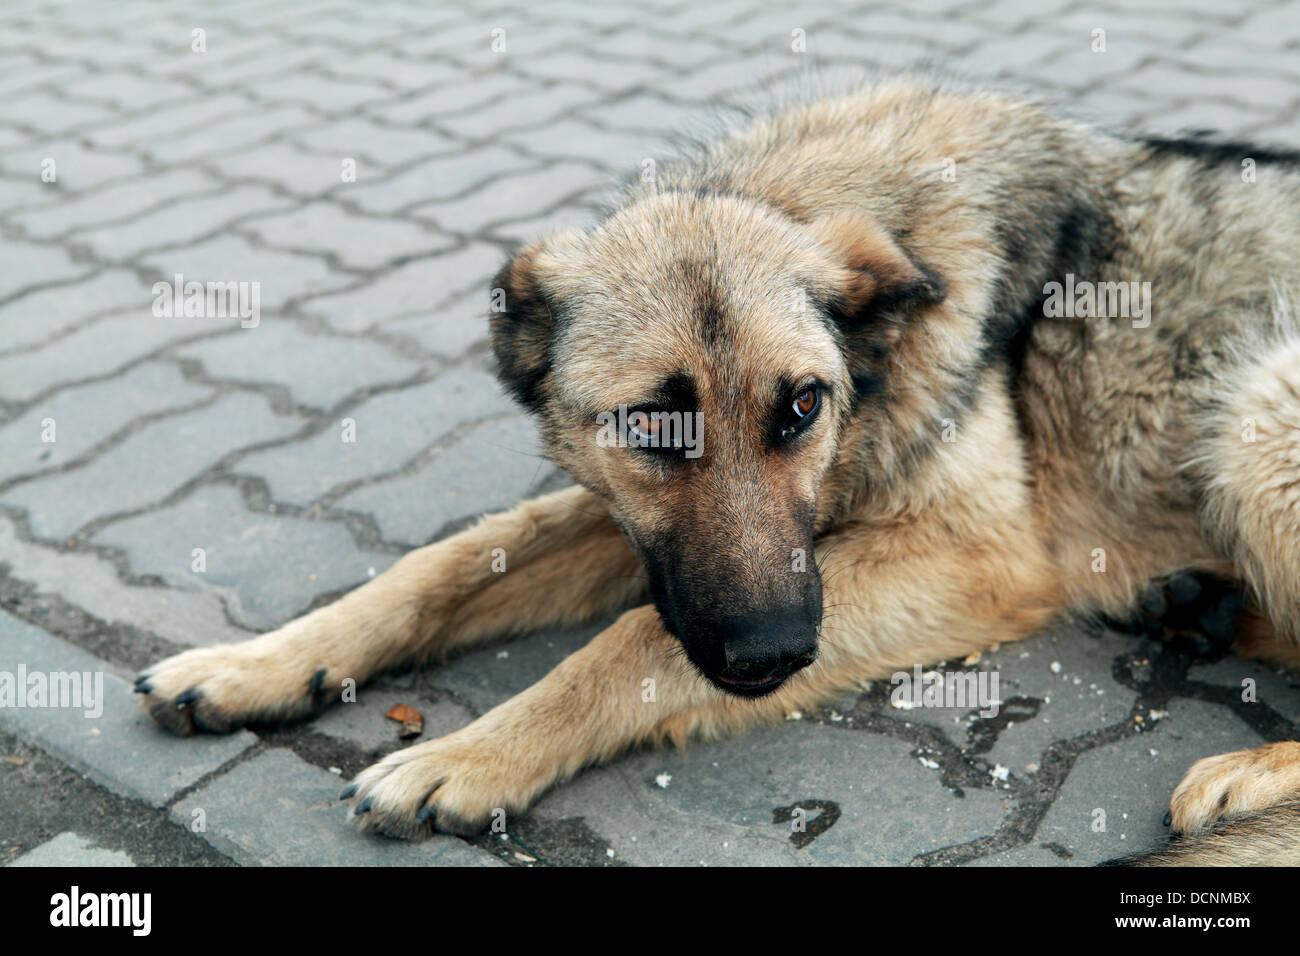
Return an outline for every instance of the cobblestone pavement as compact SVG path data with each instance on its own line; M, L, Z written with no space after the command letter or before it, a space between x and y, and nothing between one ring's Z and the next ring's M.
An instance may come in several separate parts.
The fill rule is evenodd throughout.
M0 6L0 672L91 671L105 675L102 716L58 708L0 708L0 860L21 863L741 864L1087 864L1161 843L1168 793L1195 758L1296 734L1300 698L1277 673L1094 626L1072 625L986 654L974 666L1001 676L1001 713L892 706L884 683L779 727L681 752L636 752L554 791L505 835L406 844L365 838L344 825L339 782L400 744L386 708L401 701L424 712L426 739L458 727L531 682L594 632L549 634L469 654L440 669L384 679L313 723L283 730L176 741L139 716L128 677L160 656L269 629L381 572L405 551L463 526L475 514L564 481L537 456L532 429L493 384L485 338L486 283L511 246L559 225L586 222L613 184L662 152L666 137L744 99L755 84L922 63L1057 97L1064 108L1104 123L1173 131L1187 126L1300 145L1300 12L1285 2L1182 0L1151 3L1006 0L774 5L748 0L591 5L560 0L506 6L444 2L65 3L46 1ZM155 317L153 282L259 282L260 320ZM1257 680L1258 703L1241 702L1242 678ZM806 832L794 833L792 807L810 811Z

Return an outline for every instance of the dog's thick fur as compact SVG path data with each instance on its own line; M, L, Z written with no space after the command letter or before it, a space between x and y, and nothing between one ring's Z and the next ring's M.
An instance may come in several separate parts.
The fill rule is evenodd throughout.
M351 789L361 825L400 836L481 828L497 808L520 811L556 782L639 743L728 734L818 703L863 681L1026 636L1074 608L1124 616L1145 583L1187 567L1240 577L1276 631L1255 646L1292 663L1300 630L1300 334L1287 293L1300 277L1300 155L1222 143L1112 137L1008 95L963 92L923 78L896 78L777 112L713 141L630 190L621 206L592 231L561 233L523 251L497 278L508 307L490 320L503 383L539 419L548 454L579 482L412 553L338 602L247 643L188 651L149 669L139 686L155 719L181 734L311 714L351 679L501 637L623 612L612 625L532 687L456 733L394 753L361 774ZM1300 862L1300 743L1285 742L1198 762L1172 798L1177 842L1147 863ZM704 454L693 460L635 448L598 446L594 416L624 404L701 413ZM1151 282L1150 323L1121 316L1063 318L1044 314L1045 287L1070 275L1087 282ZM820 400L812 422L787 441L782 415L809 382ZM493 571L495 548L505 549L508 571Z

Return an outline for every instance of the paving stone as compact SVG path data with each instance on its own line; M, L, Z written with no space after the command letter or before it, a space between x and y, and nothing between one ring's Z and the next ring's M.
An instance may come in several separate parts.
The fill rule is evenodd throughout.
M373 514L386 540L417 545L430 540L440 528L471 515L504 509L519 502L544 474L545 465L535 423L527 417L520 416L478 426L437 451L431 463L412 474L368 485L337 501L337 507Z
M41 204L48 201L59 192L57 184L45 184L34 178L0 178L0 216L7 212L20 210L25 207Z
M537 634L497 647L480 647L454 657L430 673L428 679L435 688L448 693L456 700L464 703L478 716L526 689L544 677L567 656L578 650L613 620L587 626Z
M988 655L988 665L1000 668L1000 692L1004 701L1021 695L1040 701L1036 719L1015 721L1003 730L987 758L991 764L1003 764L1019 775L1027 765L1038 763L1045 749L1054 741L1127 721L1137 694L1112 678L1112 661L1129 652L1153 653L1157 646L1143 640L1108 632L1093 633L1074 624L1055 628L1028 641L1011 643Z
M384 346L366 341L308 334L289 320L273 319L260 323L257 328L208 339L178 351L179 356L200 361L207 375L219 379L284 385L298 404L326 410L357 390L407 379L421 370L418 363L396 356ZM5 432L0 431L0 443Z
M78 22L73 30L48 32L42 37L41 50L43 55L51 59L73 59L105 67L143 61L156 51L147 45L137 43L127 37L117 36L107 43L102 33L84 30L84 22Z
M357 33L357 25L353 19L336 11L326 10L315 16L304 18L297 18L294 22L285 24L281 32L290 39L291 43L300 39L319 41L336 48L350 46L356 43ZM372 36L372 40L381 40L387 37L400 35L387 28L382 28Z
M33 535L54 539L67 537L94 518L141 508L158 501L235 449L288 434L302 427L297 420L274 415L263 398L245 394L231 394L206 408L155 422L139 430L83 467L16 486L0 496L2 502L26 508Z
M600 219L599 207L588 204L569 203L537 217L503 223L489 228L492 237L499 237L513 246L521 247L537 241L558 231L572 228L581 230L594 226ZM609 187L611 191L615 188L611 180Z
M419 89L430 85L459 79L461 71L446 63L408 59L384 52L375 51L343 58L329 64L330 73L347 78L367 79L384 85L406 89Z
M254 246L244 237L225 234L196 244L148 253L144 262L167 280L180 273L186 281L219 282L259 282L260 306L264 313L278 311L291 301L333 290L354 282L355 278L332 269L319 257ZM215 322L220 320L204 318L203 322Z
M338 778L301 760L289 750L273 749L239 765L178 803L170 815L178 824L190 826L196 809L202 811L206 826L205 839L223 853L244 865L300 866L478 866L501 865L492 856L453 837L439 836L420 843L373 838L346 823L347 806L336 799L343 786Z
M380 168L389 168L405 164L419 158L435 154L456 151L458 146L456 141L440 133L430 130L397 127L359 118L352 117L299 135L295 140L305 148L332 157L350 157L366 160L358 163L360 167L371 163ZM363 171L358 168L358 182L364 182L366 178Z
M1038 25L1029 29L1004 33L967 49L948 55L945 59L956 69L967 71L975 75L1005 76L1015 69L1022 76L1033 76L1049 81L1054 88L1067 81L1052 66L1058 57L1064 56L1078 40ZM1084 77L1069 77L1069 83L1078 84L1084 81ZM1085 45L1084 49L1091 53L1090 47ZM1090 37L1085 37L1085 41L1090 43Z
M442 60L447 57L461 65L467 75L478 77L509 70L512 63L551 51L572 41L572 34L561 26L544 25L518 11L500 11L488 16L479 15L461 18L441 28L423 33L402 43L404 55ZM497 37L492 33L497 30L504 30L505 50L501 51L495 45Z
M124 270L109 269L76 282L58 285L29 293L0 306L0 355L48 340L65 329L104 311L118 310L152 301L150 289L131 273Z
M16 69L0 76L0 95L11 96L18 94L30 94L34 88L47 83L58 81L81 75L83 71L73 64L48 64ZM19 116L15 115L12 121L21 122Z
M146 148L151 159L159 163L180 163L225 150L237 149L297 127L304 127L312 124L312 115L299 107L287 106L270 108L252 107L244 114L203 125L189 133L168 137Z
M220 330L239 327L239 319L161 318L153 316L146 305L125 313L98 319L62 337L33 349L0 357L0 395L23 401L58 386L74 384L107 373L148 355L173 342ZM70 365L66 357L72 354L82 356L76 366Z
M674 68L681 69L697 67L717 58L720 52L720 45L701 35L677 34L670 36L639 26L622 29L594 40L592 46L600 54L625 60L638 60L651 63L662 63Z
M618 858L639 865L903 865L920 853L974 839L996 829L1008 807L1000 793L967 790L961 798L939 786L935 774L910 758L910 743L856 731L792 722L783 726L759 728L726 743L694 744L685 751L638 752L616 760L610 767L588 772L544 798L533 812L551 820L579 816L610 843ZM792 841L792 822L774 822L775 812L805 801L828 801L841 813L832 825L801 850ZM659 785L662 773L668 775L667 787ZM808 812L810 822L819 816L815 809Z
M1242 134L1247 125L1261 123L1263 116L1241 106L1237 101L1215 103L1207 102L1195 108L1189 104L1177 108L1163 110L1152 115L1146 126L1149 133L1174 135L1184 133L1190 130L1212 130L1226 137Z
M1296 725L1300 727L1300 675L1279 673L1258 661L1249 661L1230 656L1212 664L1195 665L1189 671L1187 679L1213 685L1232 688L1243 701L1247 688L1245 681L1254 681L1250 689L1257 703L1267 706Z
M424 449L459 426L508 410L511 405L487 373L455 368L431 382L381 394L341 413L342 419L311 438L248 455L236 467L237 473L257 476L267 480L273 499L305 506L340 485L398 469ZM355 441L344 441L343 419L355 422ZM472 402L465 402L465 396L475 396Z
M19 482L0 496L0 584L35 596L14 606L89 614L126 659L138 630L185 647L244 638L386 568L400 548L461 527L473 514L565 480L550 465L514 452L535 435L487 377L486 312L490 281L512 247L564 226L589 224L614 179L634 174L676 134L705 133L738 114L729 105L767 106L763 81L785 73L801 89L838 89L875 67L932 62L975 81L1052 98L1070 113L1128 130L1218 126L1233 136L1300 145L1300 16L1278 1L1168 0L1086 6L1073 0L928 0L924 5L642 1L601 5L562 0L489 8L375 0L360 19L330 0L237 0L201 14L121 0L103 17L72 1L0 10L0 221L6 235L0 294L0 475ZM1235 658L1194 665L1163 716L1138 737L1127 722L1136 695L1111 677L1116 658L1165 653L1158 644L1065 624L956 668L997 669L1001 698L1043 701L987 742L988 723L962 709L881 707L898 735L868 733L852 723L858 692L801 721L686 751L631 753L546 795L531 821L545 838L575 824L633 865L892 863L996 833L1013 806L1014 789L969 787L957 798L915 750L923 728L937 729L972 762L1005 767L1028 785L1051 744L1108 727L1132 735L1083 754L1037 832L1023 845L971 861L975 865L1076 866L1161 844L1168 793L1195 758L1261 742L1234 710L1195 696L1239 697L1242 679L1254 680L1261 707L1300 721L1295 679ZM498 862L451 838L418 846L365 839L343 824L339 779L282 750L247 758L226 738L172 741L134 711L129 731L92 753L78 717L61 750L157 800L175 798L177 766L202 787L211 842L243 863ZM438 668L384 677L304 730L376 756L401 746L385 708L406 701L426 714L426 740L454 729L535 681L603 625L473 650ZM212 319L153 318L149 271L164 279L259 281L264 322L250 331ZM832 801L842 816L803 849L773 812L810 799ZM27 855L88 865L94 851L71 830ZM90 547L65 542L70 529L125 506L143 511L87 530ZM315 416L276 415L253 389L272 388ZM231 473L159 504L227 454ZM196 360L214 386L185 382L177 360ZM59 442L33 447L43 418L57 419ZM343 445L336 421L357 420L358 444ZM208 573L189 571L194 546L208 547ZM59 181L40 183L39 161L56 157ZM190 401L218 402L198 412L157 419ZM356 542L374 531L392 545L370 553ZM208 53L189 50L194 25L207 29ZM1107 53L1091 52L1093 28L1107 29ZM1108 811L1106 834L1089 828L1096 807ZM793 28L806 31L807 54L790 50ZM356 159L357 182L342 182L342 159ZM506 52L492 51L493 28L506 28ZM31 469L67 466L81 465L24 481ZM60 644L40 634L39 649L58 656ZM420 355L438 375L422 384ZM316 506L298 516L276 502ZM313 419L322 432L296 439Z
M153 363L145 363L110 381L103 381L61 391L39 402L22 415L0 427L0 483L17 475L63 466L84 454L135 419L199 401L212 395L212 389L184 382L176 366Z
M389 213L434 198L452 198L510 173L536 166L536 161L523 158L515 153L498 147L489 147L429 160L418 164L394 176L377 181L368 181L361 178L342 192L340 196L368 212Z
M238 490L224 484L202 488L175 505L116 522L92 536L95 543L122 548L136 573L155 575L173 587L216 591L225 601L233 620L249 630L270 630L305 612L316 596L356 585L387 569L395 559L394 555L358 549L347 527L339 523L248 511ZM206 571L194 572L195 548L203 549Z
M343 185L342 157L336 158L313 153L282 143L269 143L252 150L211 157L207 163L223 176L233 180L249 179L273 184L293 195L303 197L316 197ZM359 177L367 175L363 163L356 169Z
M429 313L423 313L383 323L385 333L397 333L408 337L432 353L449 358L460 357L472 347L485 344L488 336L487 316L490 296L488 290L480 287L438 307Z
M758 91L761 86L776 82L777 78L797 72L801 66L795 54L788 52L788 43L782 38L785 48L781 53L781 60L766 56L760 60L745 59L716 63L669 82L656 85L656 92L673 96L682 100L711 104L719 97L728 94Z
M543 124L560 114L601 99L601 95L588 88L574 84L562 84L520 96L505 97L491 105L461 112L455 115L439 117L439 125L457 135L470 140L491 137L504 130Z
M90 695L98 698L90 709L84 706L0 707L0 726L31 741L84 773L114 793L162 806L183 790L238 756L257 740L246 731L224 736L204 736L188 739L178 738L157 727L138 705L129 679L89 654L4 612L0 612L0 665L17 679L19 666L29 675L89 674Z
M116 154L90 150L69 139L42 142L34 147L8 153L0 158L0 168L17 176L27 176L40 180L46 159L54 160L55 181L60 189L79 191L95 187L107 181L139 174L143 169L143 164L136 158L127 154Z
M1072 853L1058 845L1049 846L1042 842L1037 842L973 860L964 865L975 867L1058 867L1076 865Z
M561 163L545 169L501 177L462 197L453 200L418 205L412 211L413 215L429 220L442 229L474 234L490 223L532 217L564 201L594 193L597 188L607 185L607 179L581 163Z
M95 146L118 147L132 145L148 145L211 123L216 120L243 113L253 108L253 101L238 94L223 91L185 103L163 107L131 118L99 126L84 135Z
M24 853L7 865L15 867L68 867L87 868L132 867L136 865L127 852L112 850L98 846L93 838L83 837L71 831L66 831Z
M30 289L35 285L44 285L84 276L91 271L91 267L76 262L61 248L22 242L7 242L5 248L5 271L0 276L0 301L14 297L16 293Z
M639 132L650 132L663 136L686 133L702 129L708 112L697 107L674 104L652 93L644 93L620 99L614 103L581 110L580 115L610 129Z
M497 70L482 76L452 84L442 84L427 93L405 98L389 106L371 109L372 114L393 123L415 125L450 114L463 112L517 95L529 89L526 79L504 70Z
M645 11L630 7L610 6L599 6L576 2L559 3L551 2L530 7L530 12L545 22L569 24L585 24L602 29L612 28L643 16Z
M256 185L244 185L211 196L188 199L168 204L149 214L121 223L101 227L92 231L73 233L71 240L88 246L104 260L128 262L147 249L158 249L198 240L210 234L219 232L232 221L254 214L289 208L289 201L276 196L264 187Z
M237 76L238 83L243 89L255 94L258 82L266 78L274 78L300 69L318 67L339 56L339 49L328 45L311 43L305 40L289 45L283 37L263 36L248 36L249 24L227 25L225 37L209 38L209 51L201 56L192 55L187 48L167 61L159 60L151 61L151 72L168 76L188 76L199 83L212 83L214 76Z
M384 677L358 688L355 702L337 702L312 722L313 732L345 741L360 748L376 760L393 751L425 741L439 738L469 724L476 717L467 708L448 700L434 701L422 696L414 686L418 675L410 674L400 677ZM422 714L424 732L419 738L408 740L399 739L400 725L384 716L390 708L399 703L412 707Z
M1169 704L1168 716L1155 723L1155 730L1091 750L1081 755L1036 834L1037 840L1054 842L1074 853L1077 864L1088 865L1163 845L1169 834L1162 822L1173 790L1195 760L1220 753L1257 746L1266 742L1225 708L1199 701L1176 699ZM1105 832L1094 831L1095 810L1105 810Z
M304 311L321 317L333 327L342 331L359 331L386 320L406 315L425 314L433 307L474 290L480 291L484 301L490 294L492 277L507 258L499 248L475 243L452 252L429 258L416 260L386 271L382 277L353 289L336 294L309 299L301 305Z
M258 81L255 88L259 96L278 102L297 103L327 112L348 112L367 104L386 99L391 94L383 85L356 79L339 79L301 71L297 71L287 76L266 78Z
M1281 74L1300 78L1300 67L1293 49L1279 49L1272 44L1253 43L1236 36L1227 36L1222 32L1212 38L1198 43L1189 51L1171 51L1161 57L1174 60L1186 70L1244 74Z
M331 203L319 202L307 204L287 213L250 221L244 227L268 244L283 248L336 256L344 265L359 269L375 269L395 260L433 253L451 246L452 240L431 233L415 223L383 217L362 216L350 213Z
M55 237L73 230L130 218L178 197L211 191L220 185L217 181L194 170L171 170L146 179L116 184L74 199L54 202L13 216L12 220L37 239Z
M44 135L56 135L82 125L109 118L112 114L106 107L85 103L77 103L44 91L0 91L6 98L6 121L29 127Z
M125 584L119 579L115 566L106 559L89 552L49 548L19 539L14 521L0 516L0 563L8 564L14 577L34 586L40 593L57 595L111 626L122 624L151 632L179 646L211 645L246 639L254 635L230 625L218 594L153 587L138 587Z
M186 85L153 77L145 78L133 72L102 72L79 83L68 84L63 87L64 92L84 100L107 103L135 111L166 105L183 98L194 98L194 90Z
M667 147L659 136L637 135L601 129L581 119L567 119L509 136L509 140L523 149L538 156L561 158L576 157L603 164L625 175L640 171L645 158L663 155Z

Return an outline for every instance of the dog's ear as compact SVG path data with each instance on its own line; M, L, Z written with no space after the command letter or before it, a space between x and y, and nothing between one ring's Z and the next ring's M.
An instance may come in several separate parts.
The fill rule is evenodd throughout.
M867 216L854 212L832 214L813 221L807 227L817 242L830 252L840 270L832 281L827 302L836 317L851 327L872 314L885 315L905 313L915 308L942 302L946 295L946 285L942 277L910 256L886 230Z
M544 400L543 383L551 364L551 349L562 304L555 292L553 280L563 278L567 254L571 255L582 241L582 234L574 230L567 230L527 247L501 269L493 281L492 307L489 322L491 344L496 358L498 379L511 395L524 406L536 412Z

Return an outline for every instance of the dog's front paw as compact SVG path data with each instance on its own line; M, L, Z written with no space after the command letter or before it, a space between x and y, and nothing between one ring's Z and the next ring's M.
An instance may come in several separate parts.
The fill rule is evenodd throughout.
M1192 766L1173 794L1170 809L1171 826L1175 832L1193 833L1206 829L1220 819L1270 807L1300 795L1300 742L1286 741L1202 759Z
M136 678L134 691L143 695L144 705L155 721L181 736L202 732L226 733L250 722L278 722L307 716L323 706L328 669L288 660L276 660L251 648L249 643L190 650L155 664Z
M354 801L351 820L364 829L399 838L423 838L437 831L469 836L484 829L498 814L524 810L555 777L534 761L511 760L509 745L472 731L472 726L446 736L393 753L361 772L341 796Z

